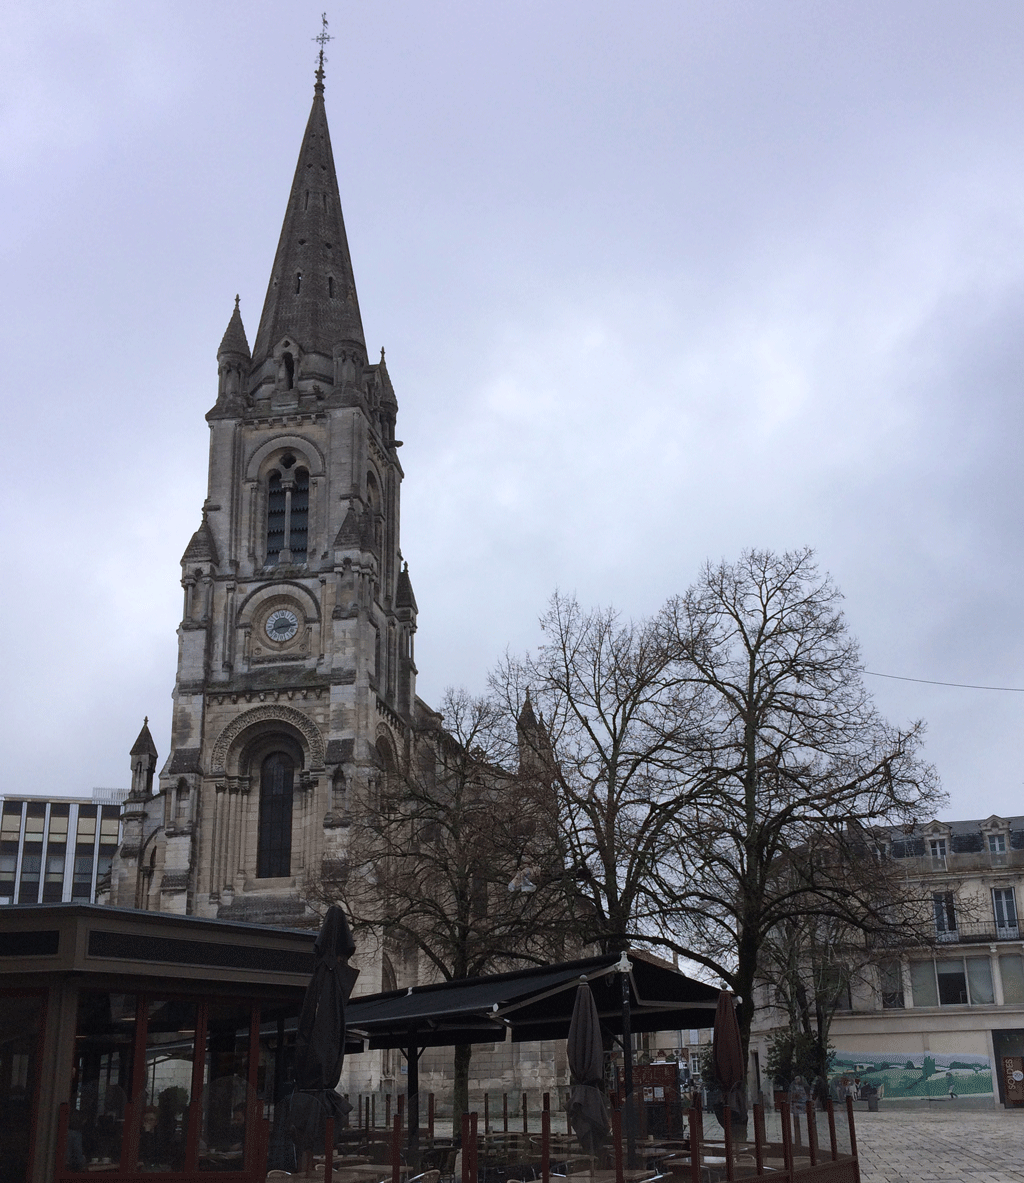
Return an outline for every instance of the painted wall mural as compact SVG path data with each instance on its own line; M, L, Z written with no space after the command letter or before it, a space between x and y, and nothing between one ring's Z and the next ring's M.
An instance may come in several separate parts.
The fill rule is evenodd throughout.
M848 1051L840 1049L836 1051L830 1078L834 1097L841 1098L844 1081L852 1083L859 1079L861 1091L866 1084L878 1088L881 1097L891 1099L941 1097L993 1094L993 1073L991 1060L986 1056L969 1053Z

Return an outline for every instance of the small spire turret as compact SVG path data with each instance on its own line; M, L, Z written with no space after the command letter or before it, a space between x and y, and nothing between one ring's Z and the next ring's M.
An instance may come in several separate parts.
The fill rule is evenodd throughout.
M217 352L219 361L226 357L243 359L247 364L250 360L251 354L240 312L240 298L236 293L234 309Z
M130 794L131 800L139 800L152 797L152 788L158 753L148 726L148 715L144 720L143 726L130 752L132 783Z

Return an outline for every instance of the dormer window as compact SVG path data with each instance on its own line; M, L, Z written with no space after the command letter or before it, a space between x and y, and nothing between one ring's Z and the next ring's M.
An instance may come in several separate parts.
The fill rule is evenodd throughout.
M1005 854L1007 849L1005 834L992 834L988 836L988 849L991 854Z
M296 465L296 457L289 453L282 458L279 468L269 474L267 488L267 508L266 565L291 564L306 564L308 553L309 476L308 469Z
M929 840L929 850L934 865L945 867L947 851L947 844L945 838L938 838Z

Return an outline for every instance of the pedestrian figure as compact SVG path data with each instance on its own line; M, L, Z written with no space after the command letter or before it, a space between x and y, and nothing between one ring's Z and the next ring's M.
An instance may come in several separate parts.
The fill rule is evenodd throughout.
M955 1087L955 1079L951 1070L948 1070L946 1074L947 1084L949 1096L951 1100L956 1100Z

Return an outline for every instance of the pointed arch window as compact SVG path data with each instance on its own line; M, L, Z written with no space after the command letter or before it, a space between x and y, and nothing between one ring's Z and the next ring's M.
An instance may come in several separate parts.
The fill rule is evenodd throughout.
M268 478L267 501L266 565L291 564L306 564L308 557L308 533L310 477L306 467L296 467L296 458L289 453L281 461L281 470L274 470Z
M291 872L292 807L295 764L291 756L283 752L274 752L263 761L261 768L259 808L259 827L257 873L258 878L287 877Z

